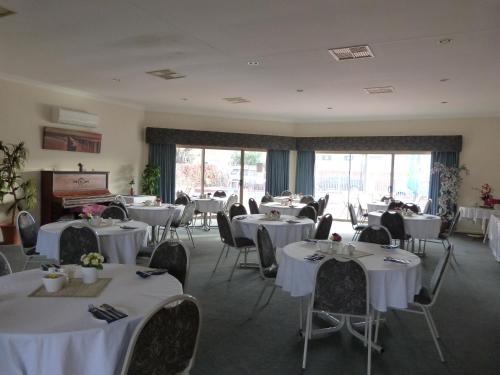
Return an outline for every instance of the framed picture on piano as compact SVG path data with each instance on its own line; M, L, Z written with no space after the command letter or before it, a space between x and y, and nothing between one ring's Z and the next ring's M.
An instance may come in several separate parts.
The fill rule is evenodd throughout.
M68 129L49 127L44 127L42 147L44 149L79 152L96 153L100 153L101 147L102 134L90 132Z

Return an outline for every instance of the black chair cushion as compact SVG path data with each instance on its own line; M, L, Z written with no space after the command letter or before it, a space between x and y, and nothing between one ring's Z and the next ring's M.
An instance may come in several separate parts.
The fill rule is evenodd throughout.
M254 247L255 245L254 241L252 239L244 237L235 237L236 247Z
M419 293L420 294L415 295L414 298L414 302L424 305L427 305L431 303L432 302L432 298L429 291L426 287L422 287Z
M268 278L276 278L278 269L278 266L274 264L269 267L267 267L262 270L265 277Z

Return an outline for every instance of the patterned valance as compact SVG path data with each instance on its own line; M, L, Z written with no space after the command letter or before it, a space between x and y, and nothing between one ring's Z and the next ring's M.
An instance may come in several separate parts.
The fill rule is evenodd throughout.
M252 148L279 150L322 151L445 151L451 151L460 152L462 148L462 135L446 136L377 136L355 137L297 137L221 132L146 127L146 142L153 144L172 144L207 147Z

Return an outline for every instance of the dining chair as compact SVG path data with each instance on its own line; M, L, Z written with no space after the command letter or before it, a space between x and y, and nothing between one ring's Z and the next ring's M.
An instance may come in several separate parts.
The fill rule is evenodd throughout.
M13 273L9 262L3 253L0 252L0 276L5 276Z
M181 194L175 199L174 204L179 205L186 205L190 202L190 198L185 194Z
M406 234L404 224L404 219L402 215L398 212L394 211L385 211L382 215L380 220L380 224L388 229L390 233L393 240L399 240L400 248L403 249L405 248L405 241L409 241L410 236Z
M442 284L443 280L452 256L453 256L454 246L450 244L445 250L444 254L441 257L433 273L430 283L430 290L423 286L419 293L414 298L414 302L410 304L408 308L399 310L400 311L423 315L429 329L441 362L444 362L444 357L441 350L438 339L440 339L434 320L429 309L436 303ZM377 333L375 336L375 343L377 340Z
M324 213L326 206L326 201L324 197L320 197L318 200L318 217L322 217Z
M321 217L321 218L317 227L314 239L319 240L328 240L333 220L332 215L330 214L326 214Z
M305 195L300 199L300 203L307 204L313 202L314 202L314 197L311 195Z
M299 211L299 212L297 216L301 217L306 217L314 221L315 224L317 220L317 214L315 208L312 206L307 206L309 205L305 206Z
M377 244L382 245L389 245L392 243L392 239L391 235L389 231L386 227L378 225L370 225L361 232L358 238L358 242L364 242Z
M123 202L119 200L116 200L109 203L109 206L115 206L121 208L125 213L127 219L129 216L128 210L127 208Z
M37 242L38 231L36 223L33 217L29 212L25 211L21 211L17 214L16 221L16 225L19 236L21 240L21 243L25 259L23 266L23 270L27 269L28 264L32 262L39 262L48 259L36 252L36 248Z
M254 248L255 244L253 240L245 237L234 237L231 225L228 217L221 210L217 214L217 219L219 232L221 241L223 244L219 257L213 270L211 274L214 274L219 264L223 254L225 250L233 248L239 251L230 275L228 281L231 281L232 277L237 265L239 258L243 252L245 259L245 263L247 263L247 257L249 249Z
M224 208L224 212L229 215L229 211L232 205L238 202L238 195L234 194L231 194L227 200L225 205Z
M231 221L235 216L242 215L246 215L247 213L246 209L243 204L238 203L234 203L229 209L229 216Z
M65 227L60 234L59 243L59 264L79 264L82 255L92 252L100 253L100 246L98 236L94 229L87 225L82 223L80 224L71 223Z
M188 249L184 247L180 241L167 240L158 244L155 248L150 259L149 266L151 268L168 270L168 273L177 278L182 285L184 290L188 289L186 286L189 273L190 263L190 254Z
M351 202L348 205L348 209L351 223L352 227L355 232L352 238L353 241L357 239L357 238L361 232L363 230L367 228L367 224L359 224L355 210Z
M111 218L110 219L124 220L128 217L126 213L121 207L113 205L109 205L111 206L106 207L101 214L101 218L105 219Z
M281 196L291 196L293 193L292 192L288 190L285 190L281 192Z
M384 202L391 201L391 197L389 196L382 196L380 200L380 202Z
M216 197L222 198L226 197L226 192L223 190L218 190L214 192L213 196Z
M389 205L387 209L389 210L393 210L402 208L404 205L404 203L402 201L398 200L392 200L389 204Z
M261 203L266 203L273 202L274 200L272 196L266 193L261 199Z
M170 229L171 238L173 238L174 233L179 241L179 237L177 229L181 228L185 229L189 239L191 240L193 247L195 247L195 245L190 226L193 220L195 209L195 202L189 202L185 207L179 220L175 221L170 224Z
M360 198L359 197L357 198L358 204L358 216L359 220L363 221L367 221L368 217L368 209L366 205L364 207L363 205Z
M156 306L139 324L134 331L130 340L122 369L121 375L153 374L188 374L193 365L198 346L202 320L200 307L196 298L189 295L183 294L166 299Z
M372 333L372 329L373 313L370 307L369 277L365 268L357 259L351 259L340 257L334 257L323 260L318 266L315 275L315 286L308 306L306 320L306 332L304 338L304 345L302 369L305 370L307 357L308 344L311 334L312 327L313 313L324 312L340 316L346 319L353 317L364 319L365 327L364 343L367 348L367 374L369 375L371 371Z
M327 209L329 202L329 194L327 193L324 198L325 198L325 210Z
M432 199L429 198L426 203L423 209L422 208L422 213L425 214L430 214L431 209L432 205Z
M456 230L461 214L458 209L451 224L447 230L440 232L438 236L438 240L427 239L423 240L424 242L424 246L423 251L425 255L426 243L429 242L435 243L439 241L445 249L451 246L450 238L453 236ZM452 251L451 257L456 264L458 263L453 252Z
M276 287L275 281L277 276L278 266L276 259L276 250L272 243L268 230L263 226L259 224L257 231L257 248L259 271L261 278L265 281L262 289L252 311L252 316L254 316L257 311L260 302L268 286L272 288L271 292L266 302L262 307L263 308L268 305L275 291Z
M307 206L311 206L315 208L317 216L319 216L319 212L320 208L319 203L316 201L311 202L307 203Z
M406 203L402 206L402 210L403 209L411 210L413 213L418 214L420 209L419 210L419 206L413 203Z
M257 203L254 198L249 198L249 202L250 213L253 214L259 214L260 212Z

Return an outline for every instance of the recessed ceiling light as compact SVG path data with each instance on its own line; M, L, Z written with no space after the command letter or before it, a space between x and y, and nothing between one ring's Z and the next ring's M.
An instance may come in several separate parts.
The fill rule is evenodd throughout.
M385 94L394 93L395 90L393 86L383 86L381 87L372 87L364 88L364 91L368 94Z
M444 78L440 79L440 82L446 82L450 80L449 78Z
M336 48L332 48L328 50L331 55L338 61L351 60L365 58L373 58L374 55L368 45L361 45L357 46L353 46Z
M334 108L330 107L327 107L328 110L332 110Z
M303 89L297 89L296 91L300 93L304 91Z
M258 61L249 61L246 63L250 66L256 66L260 65L260 62Z
M0 17L4 17L15 14L16 13L12 11L1 6L0 7Z
M188 98L181 98L182 101L188 101Z
M112 78L112 81L116 82L120 82L122 81L118 78Z
M449 38L444 38L439 40L439 44L443 45L452 43L453 41L453 39Z
M145 72L148 74L167 80L182 78L186 77L185 76L170 69L162 69L164 70L160 70Z
M222 99L228 102L233 104L250 103L250 100L246 99L242 97L227 97Z
M448 104L448 102L446 101L441 101L441 104Z

